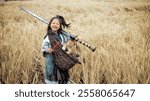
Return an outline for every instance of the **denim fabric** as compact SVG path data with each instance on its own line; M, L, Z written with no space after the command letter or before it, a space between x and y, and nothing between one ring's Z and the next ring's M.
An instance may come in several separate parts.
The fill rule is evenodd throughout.
M54 58L52 54L48 54L46 57L46 61L45 65L46 63L45 68L46 66L45 71L45 79L48 79L49 80L51 75L53 74L54 65L53 62L53 58Z

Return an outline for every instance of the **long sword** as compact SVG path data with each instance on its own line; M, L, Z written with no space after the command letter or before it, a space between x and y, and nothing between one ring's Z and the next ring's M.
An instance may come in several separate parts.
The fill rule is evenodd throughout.
M75 40L83 45L87 47L92 51L94 52L96 49L96 47L89 44L78 38L77 37L77 36L71 34L65 33L63 34L65 34L70 37L70 38ZM27 13L28 13L39 20L47 24L48 24L50 23L41 17L37 15L29 10L26 9L22 7L19 7L19 8Z

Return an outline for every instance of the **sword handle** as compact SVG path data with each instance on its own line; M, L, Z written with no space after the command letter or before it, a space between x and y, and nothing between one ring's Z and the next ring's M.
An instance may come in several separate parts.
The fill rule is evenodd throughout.
M82 40L76 37L75 40L88 48L92 51L94 52L96 49L96 47L91 45L86 42L85 42Z

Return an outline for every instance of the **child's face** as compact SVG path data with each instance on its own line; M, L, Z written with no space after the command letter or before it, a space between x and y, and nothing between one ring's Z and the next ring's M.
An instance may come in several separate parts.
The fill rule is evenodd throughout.
M52 21L50 26L53 32L58 32L59 28L60 28L60 24L58 19L53 19L53 21Z

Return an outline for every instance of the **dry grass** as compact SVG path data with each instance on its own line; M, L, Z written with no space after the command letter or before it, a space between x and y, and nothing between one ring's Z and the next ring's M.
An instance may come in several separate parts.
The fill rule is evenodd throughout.
M128 83L126 84L135 83L150 83L150 18L150 2L147 0L140 1L138 0L129 0L125 2L121 2L124 0L107 0L106 2L103 0L86 0L86 2L82 0L37 0L33 1L12 1L5 3L0 3L0 74L0 83L42 83L44 76L44 59L41 53L41 44L46 31L47 26L19 9L18 6L21 5L34 11L38 14L43 16L44 18L49 19L57 14L64 16L67 20L67 21L72 23L72 27L69 29L67 31L77 35L83 39L96 46L97 50L93 53L89 50L83 46L79 44L81 51L80 53L83 64L75 66L71 71L70 69L71 79L77 83L95 84L104 83L110 84L111 83Z

